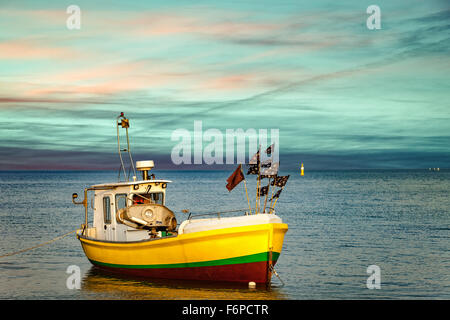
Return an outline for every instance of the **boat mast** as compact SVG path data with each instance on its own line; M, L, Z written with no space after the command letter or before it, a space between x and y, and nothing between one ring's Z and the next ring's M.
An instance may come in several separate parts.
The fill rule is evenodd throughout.
M129 125L129 121L130 120L125 117L123 112L121 112L121 113L117 118L116 122L117 126L117 135L118 147L119 157L121 162L121 166L119 170L119 175L118 179L120 183L120 178L121 172L123 169L124 177L128 183L129 179L129 176L130 170L129 171L128 175L127 175L122 155L122 152L127 152L129 157L130 163L130 169L133 169L134 177L137 177L136 172L130 149L129 137L128 132ZM123 149L121 149L120 141L119 126L123 128L125 128L126 132L127 148Z

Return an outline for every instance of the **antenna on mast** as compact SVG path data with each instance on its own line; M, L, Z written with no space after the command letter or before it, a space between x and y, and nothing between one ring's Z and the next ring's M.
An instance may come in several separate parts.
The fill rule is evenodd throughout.
M124 174L124 178L125 178L127 182L129 181L130 169L133 169L134 177L136 177L136 172L130 149L129 137L128 132L129 125L129 121L130 120L125 117L123 112L121 112L119 116L118 116L116 120L117 128L117 133L118 147L119 157L121 162L121 166L119 170L119 175L118 179L120 183L120 178L121 172L122 170ZM126 133L127 147L123 149L121 148L120 139L119 126L123 128L125 128ZM129 157L130 163L130 167L127 175L122 155L122 152L127 152Z

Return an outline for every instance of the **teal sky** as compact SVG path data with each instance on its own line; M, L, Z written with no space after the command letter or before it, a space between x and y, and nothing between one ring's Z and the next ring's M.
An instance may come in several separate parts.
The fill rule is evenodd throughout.
M131 120L131 141L135 159L156 159L163 169L171 167L170 154L176 143L170 140L172 131L182 128L192 131L195 120L202 120L204 128L230 129L279 129L282 168L297 168L302 161L307 168L321 169L340 168L409 168L450 167L450 49L450 5L448 1L360 1L132 1L0 1L0 109L3 119L0 129L0 169L117 169L115 118L122 110ZM381 30L370 30L366 27L367 7L374 4L381 8ZM68 30L66 8L73 3L81 8L81 30Z

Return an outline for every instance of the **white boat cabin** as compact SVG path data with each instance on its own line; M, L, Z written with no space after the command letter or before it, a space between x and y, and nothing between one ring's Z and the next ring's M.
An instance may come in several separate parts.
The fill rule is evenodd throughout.
M85 223L82 227L84 236L95 240L119 242L141 241L150 239L176 235L177 222L174 213L165 206L166 196L166 190L169 180L155 179L155 175L149 175L149 171L154 167L153 160L139 161L136 164L137 169L142 172L142 180L136 182L136 176L133 177L133 181L129 181L94 185L84 190L84 200L80 202L74 200L79 197L75 192L72 196L73 203L85 205ZM93 211L93 225L89 227L88 218L88 191L95 191L91 204Z
M113 241L136 241L148 239L152 236L151 229L163 229L162 227L168 225L162 221L154 219L149 216L155 214L155 209L161 206L165 206L165 193L167 185L172 181L164 180L128 182L94 185L91 188L95 190L94 197L94 209L93 230L88 230L88 235L100 240ZM133 208L140 208L144 215L140 217L138 213L136 217L130 216L125 216L119 214ZM160 237L167 230L159 231L153 230L155 235L159 233ZM154 220L155 224L152 226L149 220Z

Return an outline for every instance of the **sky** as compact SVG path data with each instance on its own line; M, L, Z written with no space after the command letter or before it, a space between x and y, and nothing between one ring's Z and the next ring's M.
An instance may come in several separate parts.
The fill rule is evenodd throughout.
M172 133L179 128L193 131L195 121L202 121L203 130L216 129L225 134L227 129L279 129L279 152L282 169L296 169L302 161L307 169L337 169L450 167L450 3L446 1L391 0L315 1L100 1L0 1L0 110L3 119L0 129L0 170L52 170L117 169L119 165L117 151L116 118L122 111L130 120L130 141L134 160L154 159L158 168L217 169L220 165L174 165L170 154L178 142L171 139ZM365 11L371 5L378 5L381 13L381 29L368 29L366 22L371 15ZM65 12L70 5L77 5L81 10L80 29L69 29L66 22L72 13Z

